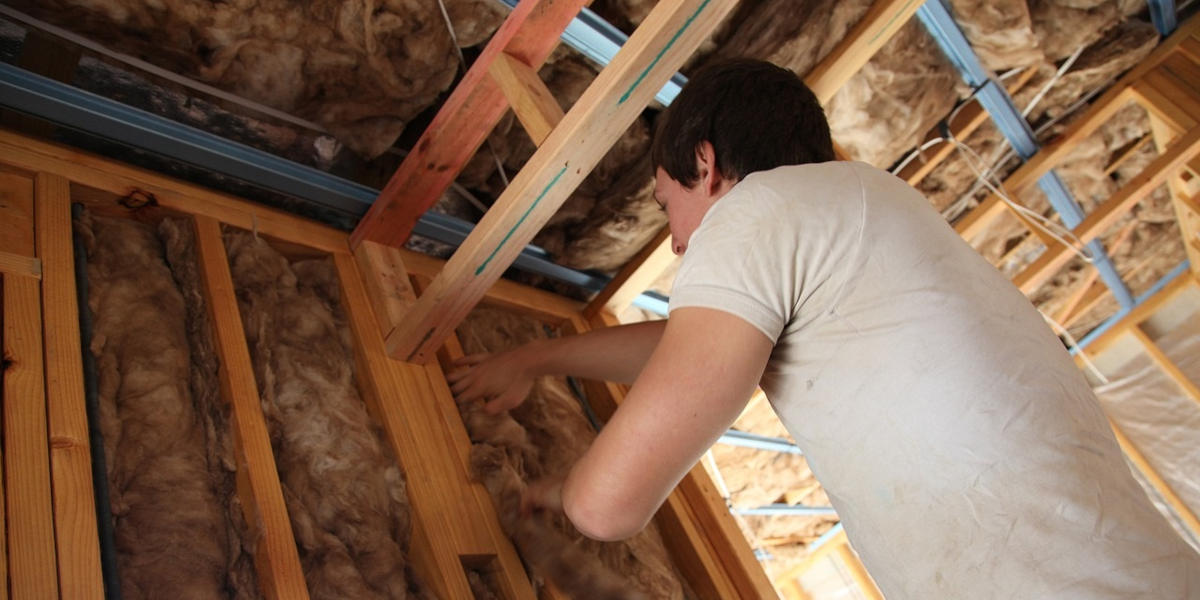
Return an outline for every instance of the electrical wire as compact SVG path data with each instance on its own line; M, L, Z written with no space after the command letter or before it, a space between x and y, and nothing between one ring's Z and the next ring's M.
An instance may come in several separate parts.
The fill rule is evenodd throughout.
M1045 320L1057 334L1063 336L1069 348L1074 351L1075 355L1080 357L1089 371L1100 381L1104 384L1109 384L1110 380L1100 371L1078 344L1077 340L1072 336L1066 328L1049 316L1039 310L1039 312Z
M1094 258L1083 248L1085 244L1071 231L1041 214L1026 207L1016 202L1003 190L1000 182L993 183L980 167L982 159L972 148L952 137L946 138L962 153L967 164L988 189L1015 211L1028 217L1030 223L1064 246L1090 264L1094 262Z
M1077 60L1087 46L1081 44L1060 67L1056 72L1038 92L1022 112L1022 117L1028 118L1029 115L1036 106Z

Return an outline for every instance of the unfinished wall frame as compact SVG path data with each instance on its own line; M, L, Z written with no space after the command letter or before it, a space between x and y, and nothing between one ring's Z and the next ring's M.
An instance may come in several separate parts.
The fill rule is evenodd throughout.
M77 321L64 305L54 304L55 318L38 294L74 298L73 263L69 236L68 201L80 202L98 214L154 221L165 215L189 217L195 225L214 332L222 360L222 397L232 404L231 425L238 437L238 492L259 542L256 563L266 598L305 598L306 590L272 458L220 235L221 226L255 231L286 255L329 256L334 261L354 342L356 375L370 414L379 422L407 477L414 527L410 556L421 579L444 598L472 597L463 568L484 568L495 574L506 598L534 598L534 590L514 549L502 532L486 491L468 478L469 442L440 365L412 365L388 358L384 348L384 328L346 234L293 216L88 154L0 131L0 192L7 201L2 204L4 227L25 233L4 238L18 244L1 250L21 259L2 263L3 298L22 317L5 319L6 329L20 323L43 323L66 334L55 353L30 350L39 360L19 363L30 370L29 378L5 377L6 385L40 385L43 372L52 377L46 391L60 397L78 393L78 402L62 404L61 416L52 407L49 424L28 428L35 413L8 417L6 435L20 424L42 436L26 444L33 453L39 447L51 459L44 464L16 460L11 439L5 450L6 500L10 508L25 506L43 516L8 522L9 547L31 535L40 540L43 557L21 562L10 552L5 563L12 588L34 590L41 597L103 597L89 467L78 457L88 449L80 378ZM692 472L658 517L683 532L671 549L680 567L704 589L722 590L720 597L745 598L770 597L774 592L705 474ZM579 332L587 328L582 303L506 281L497 281L483 301ZM33 248L35 213L45 207L64 213L53 223L61 249ZM427 280L438 276L444 262L402 249L399 254L409 275ZM117 203L136 189L152 204L131 210ZM58 200L33 194L34 182L46 182ZM26 475L44 483L21 483ZM6 335L6 348L19 338ZM62 349L74 343L74 356Z

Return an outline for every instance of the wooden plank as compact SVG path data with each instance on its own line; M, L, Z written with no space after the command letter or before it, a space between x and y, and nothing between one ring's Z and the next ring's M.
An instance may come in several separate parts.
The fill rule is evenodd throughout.
M414 550L421 551L422 576L445 597L471 597L461 562L464 556L495 556L501 567L501 580L508 598L533 598L533 592L513 547L502 532L491 501L483 487L470 481L468 474L469 440L439 366L421 367L392 360L387 356L384 340L370 310L362 275L357 271L355 262L346 252L333 255L354 339L358 381L405 471L414 521L426 529L414 531Z
M1146 459L1139 449L1134 445L1116 423L1110 419L1110 424L1121 449L1130 461L1183 522L1186 528L1195 536L1200 536L1200 521L1194 513Z
M588 2L584 0L524 0L512 11L465 75L350 237L353 247L367 239L398 248L408 239L418 218L438 200L482 144L508 108L508 103L497 83L489 74L491 64L504 52L537 69L544 62L568 24Z
M1169 127L1177 132L1183 132L1197 126L1197 118L1192 111L1199 103L1181 90L1175 79L1160 71L1156 70L1146 74L1145 78L1132 87L1137 100L1151 115L1163 120Z
M203 215L246 230L257 230L261 235L300 244L327 252L346 251L346 235L338 230L284 212L259 205L81 151L39 141L0 129L0 163L31 171L60 175L73 182L106 191L121 197L137 190L149 193L158 206L179 213ZM108 202L107 208L130 212L114 202ZM0 190L4 189L7 174L0 172ZM4 219L0 219L0 234L6 233Z
M508 53L501 53L492 63L489 70L490 74L500 87L516 115L535 145L540 146L553 129L562 120L564 113L557 101L533 68Z
M948 141L944 141L923 151L920 155L896 175L914 187L956 150L956 146ZM956 140L964 141L981 126L990 120L990 115L975 98L960 109L949 124L949 129ZM1036 73L1038 69L1030 67L1025 69L1005 86L1010 95L1014 95L1022 89ZM940 123L931 128L921 144L944 137ZM929 158L923 158L927 152Z
M848 543L844 530L838 532L819 547L814 550L804 557L800 563L790 569L778 578L777 581L787 581L796 579L813 567L817 562L825 558L830 554L836 552L839 547Z
M353 253L359 269L362 273L368 297L377 322L384 336L399 323L410 306L417 300L401 254L398 249L373 242L368 240L359 245Z
M13 173L0 171L0 250L17 256L30 257L35 256L34 232L33 179Z
M919 0L875 0L864 16L830 54L805 77L805 81L823 105L827 104L846 81L859 71L863 65L905 25L923 3Z
M1200 65L1181 52L1176 52L1165 59L1162 65L1158 70L1164 70L1173 75L1185 88L1191 95L1200 94Z
M858 556L847 543L838 544L837 553L855 581L860 592L870 600L883 600L882 594L866 570Z
M604 310L617 316L630 306L636 297L651 286L673 262L676 257L672 248L672 238L669 227L664 226L654 238L648 243L621 269L610 283L588 304L583 313L586 318L592 318Z
M79 307L76 293L69 181L58 175L39 174L35 180L37 253L45 266L42 289L46 406L49 435L55 530L57 540L59 587L64 598L102 598L104 594L91 463L91 453L82 368L83 363L79 325Z
M1139 342L1155 364L1169 377L1173 380L1190 399L1200 404L1200 386L1193 382L1179 368L1146 333L1142 325L1130 327L1130 331Z
M1072 231L1085 244L1099 236L1126 212L1174 174L1187 162L1200 154L1200 126L1193 129L1120 189L1097 207ZM1036 260L1012 280L1026 294L1032 293L1056 271L1068 262L1074 254L1064 245L1057 243L1051 245Z
M659 2L614 58L589 87L484 217L402 322L387 339L390 355L409 361L428 362L462 318L471 310L543 225L573 191L674 72L736 4L735 0L672 0Z
M246 522L249 526L260 585L265 597L272 600L309 598L278 475L243 328L219 223L211 217L195 216L196 244L220 366L219 372L222 396L230 404L237 469L237 487Z
M1177 277L1170 282L1167 286L1138 306L1107 331L1091 342L1086 349L1087 354L1094 356L1101 353L1128 330L1138 325L1156 312L1160 308L1196 282L1193 278L1185 274Z
M38 279L42 279L42 263L41 259L30 256L24 256L9 252L0 251L0 274L28 277Z
M1153 138L1150 134L1146 134L1117 152L1117 155L1109 162L1104 171L1105 175L1110 175L1120 168L1126 162L1141 151Z
M8 534L7 547L10 592L14 598L57 598L59 593L55 542L46 415L39 281L26 277L3 277L3 354L8 366L3 370L3 431L6 513Z

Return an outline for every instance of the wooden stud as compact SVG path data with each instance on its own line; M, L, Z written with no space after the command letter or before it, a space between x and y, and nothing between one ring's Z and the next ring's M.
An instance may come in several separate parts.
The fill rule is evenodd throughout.
M33 179L16 174L0 171L0 250L15 257L35 257L34 230Z
M557 101L533 68L508 53L500 53L490 66L489 73L499 85L517 117L536 146L540 146L553 129L562 120L564 113Z
M879 49L889 41L909 21L923 2L919 0L875 0L864 16L829 55L805 77L805 81L823 105L827 104L841 87L869 61Z
M368 240L359 245L354 254L359 269L362 273L371 307L384 335L391 331L401 320L408 309L417 300L405 266L403 257L398 249L373 242Z
M1146 352L1161 371L1173 380L1190 399L1200 405L1200 386L1193 382L1180 369L1147 334L1141 325L1129 327L1129 330L1142 346Z
M1200 126L1185 134L1178 142L1089 214L1073 231L1074 235L1086 244L1101 234L1134 205L1162 184L1188 161L1200 154ZM1014 278L1013 282L1026 294L1032 293L1056 271L1068 262L1074 254L1064 245L1057 243L1051 245L1034 262Z
M460 321L479 301L541 227L550 218L666 81L734 6L736 0L668 0L657 5L555 129L487 213L387 340L390 355L407 361L428 362Z
M427 529L414 532L414 549L420 556L421 575L445 597L471 597L461 562L464 556L495 556L501 566L502 584L508 598L533 598L533 592L513 547L501 530L491 501L483 487L468 480L469 440L439 365L424 367L394 361L387 356L379 325L373 320L364 283L353 258L344 252L333 255L352 332L360 385L404 469L408 483L407 488L415 519Z
M883 596L856 553L852 549L848 543L842 543L837 546L837 551L843 563L850 572L852 577L855 581L860 592L870 600L883 600Z
M58 598L58 582L46 415L39 281L26 277L3 277L3 354L8 364L3 373L3 431L6 513L8 534L7 547L10 592L14 598Z
M261 409L260 398L244 333L219 222L207 216L195 216L196 244L220 366L219 373L222 396L230 404L237 466L237 488L247 523L251 531L258 575L264 596L272 600L308 599L308 593L282 491L266 425Z
M24 256L9 252L0 251L0 274L29 277L36 279L41 279L42 275L42 261L38 258L28 256Z
M522 0L510 14L462 79L352 234L350 239L352 248L367 239L398 248L408 239L416 222L444 193L505 113L509 105L498 84L489 74L491 64L505 52L534 69L540 66L557 44L559 36L588 0Z
M1200 521L1195 514L1153 467L1141 452L1124 433L1116 423L1110 419L1110 425L1121 449L1129 460L1148 482L1159 494L1176 515L1182 520L1186 528L1196 536L1200 536Z
M79 309L76 291L69 182L60 175L39 174L35 180L37 253L45 266L42 288L46 402L60 593L67 598L104 598L104 593L92 474L91 453L82 368L83 362L78 318Z
M583 314L589 319L604 311L614 315L619 315L633 303L634 299L653 284L672 263L676 258L672 248L672 239L669 227L665 227L620 270L614 278L586 307Z

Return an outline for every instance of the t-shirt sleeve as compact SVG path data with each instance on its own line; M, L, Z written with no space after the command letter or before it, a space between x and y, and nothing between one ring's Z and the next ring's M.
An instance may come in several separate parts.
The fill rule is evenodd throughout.
M731 222L704 223L693 235L677 276L670 296L669 311L684 307L704 307L723 311L739 317L753 325L773 341L777 340L791 317L792 305L785 282L792 280L789 270L794 268L787 256L789 244L779 244L761 231L752 221L735 219Z

